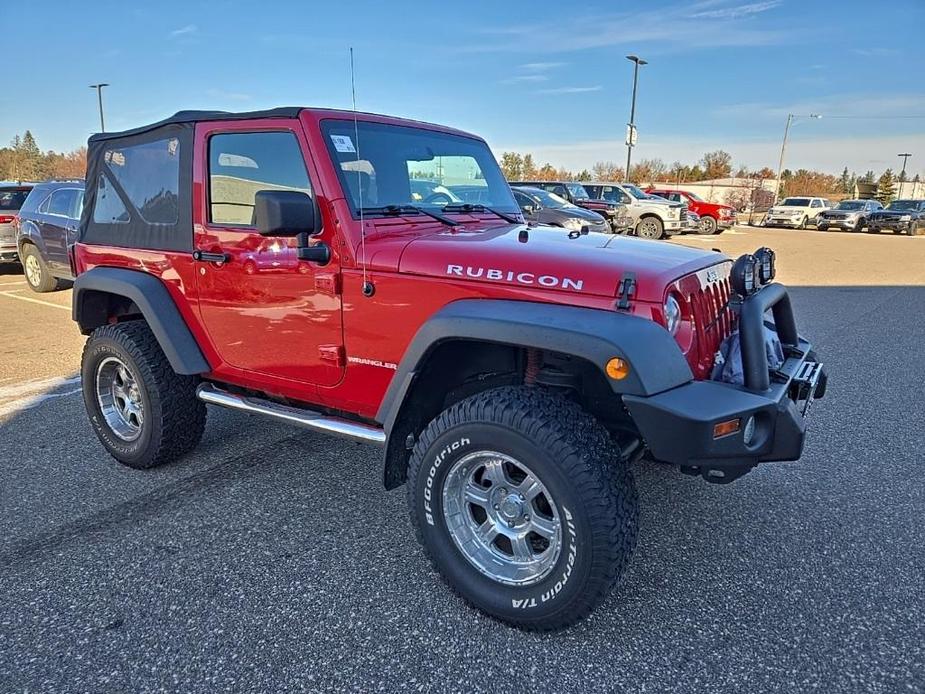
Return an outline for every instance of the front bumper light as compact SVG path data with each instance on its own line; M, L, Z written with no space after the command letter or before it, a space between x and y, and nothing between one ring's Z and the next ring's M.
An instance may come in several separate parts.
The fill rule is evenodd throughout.
M911 215L904 215L900 216L899 221L905 222L909 222L912 218Z

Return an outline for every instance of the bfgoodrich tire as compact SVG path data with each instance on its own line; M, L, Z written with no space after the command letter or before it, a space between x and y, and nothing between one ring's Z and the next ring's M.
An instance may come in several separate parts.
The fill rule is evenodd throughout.
M198 382L196 377L178 375L172 369L152 332L144 321L129 321L97 328L90 336L83 351L81 372L83 397L91 423L101 443L114 458L128 467L146 469L169 463L195 447L201 438L206 420L206 405L197 399L195 393Z
M637 494L629 467L602 426L574 403L536 387L505 387L479 393L453 405L431 422L415 445L409 467L408 498L411 516L418 537L434 566L456 592L477 608L516 627L534 630L562 629L585 617L607 595L623 573L635 547L638 525Z

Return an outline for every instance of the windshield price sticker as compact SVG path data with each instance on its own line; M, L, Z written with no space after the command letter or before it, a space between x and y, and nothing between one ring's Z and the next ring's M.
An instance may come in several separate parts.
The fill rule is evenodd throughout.
M346 153L355 153L356 150L350 136L331 134L330 138L337 152Z

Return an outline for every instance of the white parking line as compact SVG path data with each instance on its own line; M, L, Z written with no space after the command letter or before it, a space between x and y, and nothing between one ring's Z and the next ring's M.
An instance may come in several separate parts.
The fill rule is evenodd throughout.
M8 291L0 291L0 295L10 298L55 308L70 311L71 307L44 301L30 297L20 296L17 295L13 292L22 291L24 290L12 290Z
M78 375L70 378L62 377L49 377L0 386L0 400L6 400L0 403L0 417L11 415L27 409L33 408L47 401L75 394L81 392L81 388L71 389L61 392L49 392L63 387L80 383L81 379Z
M22 285L27 284L26 281L11 281L9 282L0 282L0 286L9 286Z
M33 408L41 404L46 401L80 393L82 389L78 388L72 390L59 393L47 393L14 400L0 405L0 417L18 413L24 410Z

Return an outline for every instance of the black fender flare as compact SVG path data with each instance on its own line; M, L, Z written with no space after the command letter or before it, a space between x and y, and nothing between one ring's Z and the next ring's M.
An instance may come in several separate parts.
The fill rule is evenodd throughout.
M72 298L72 316L83 334L88 334L108 322L107 303L97 297L112 295L128 298L136 305L153 333L174 371L179 374L188 375L202 374L211 370L209 365L162 280L148 273L123 268L97 267L80 274L75 280Z
M400 363L375 417L388 431L395 420L420 366L434 347L448 340L469 340L549 350L583 358L604 370L607 361L618 356L630 363L630 375L622 380L607 379L615 393L648 396L668 390L693 380L691 369L677 343L667 330L653 321L624 313L564 305L510 300L464 299L449 304L435 313L419 328Z

